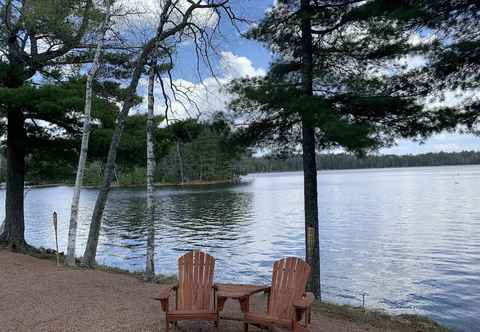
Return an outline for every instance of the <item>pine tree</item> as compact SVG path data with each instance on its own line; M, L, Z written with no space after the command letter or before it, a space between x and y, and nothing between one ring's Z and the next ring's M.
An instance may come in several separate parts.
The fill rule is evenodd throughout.
M422 54L443 49L443 45L434 40L417 45L411 43L413 28L412 22L425 14L425 9L408 2L332 0L328 1L284 0L268 11L260 24L249 31L248 37L262 42L274 52L275 56L269 72L265 77L239 80L231 84L231 90L239 96L231 105L246 126L239 131L238 137L247 144L267 146L281 153L303 150L305 213L306 261L313 267L308 287L320 299L320 275L319 232L316 177L317 173L316 151L335 148L340 148L360 154L392 144L399 137L422 139L435 132L456 126L454 121L438 121L440 112L424 108L421 101L432 92L433 84L419 67L408 71L400 65L398 59L413 54Z
M62 121L64 112L55 105L51 104L41 109L30 103L33 96L44 97L55 88L37 89L31 86L29 81L38 73L54 78L58 76L58 71L53 70L58 63L64 61L66 56L82 42L89 29L94 13L91 0L67 1L59 7L57 1L23 1L7 0L0 3L0 46L2 53L0 60L0 93L8 99L2 99L2 112L7 119L7 165L6 216L4 230L0 237L0 242L5 242L11 247L22 250L29 246L25 243L24 226L24 197L25 159L27 147L28 128L32 119L37 118L33 114L48 118L51 123L58 124Z

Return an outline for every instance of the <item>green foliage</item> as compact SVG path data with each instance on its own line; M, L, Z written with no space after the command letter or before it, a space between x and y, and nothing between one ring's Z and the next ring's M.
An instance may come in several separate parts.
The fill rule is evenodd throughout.
M46 157L44 153L49 145L52 147L53 154L61 153L56 157L60 159L65 155L71 153L71 142L74 134L78 131L80 123L79 119L75 114L83 110L82 88L74 81L68 81L53 85L43 85L39 87L28 85L17 88L10 88L0 87L0 115L5 118L8 112L17 112L22 111L26 119L27 150L27 154L34 154L42 157Z
M137 114L127 118L126 125L126 130L122 136L121 142L118 153L117 163L120 167L131 168L137 165L146 165L146 130L147 116L144 114ZM92 129L89 152L89 160L100 160L104 161L106 158L115 126L115 111L108 110L104 112L100 111L94 112L100 124ZM169 143L166 131L158 129L155 133L155 153L158 159L167 153L166 152ZM160 116L156 116L155 120L157 128L164 119Z
M85 77L80 77L52 84L44 84L39 86L27 85L16 88L0 87L0 115L5 117L8 112L15 112L22 111L26 119L27 151L27 180L35 183L50 182L73 182L79 154L82 123L82 116L84 109ZM90 144L89 160L93 161L93 167L97 168L106 157L115 125L116 117L119 110L117 104L124 96L124 91L118 83L105 81L101 83L96 82L92 114L93 120ZM146 159L144 155L146 140L145 136L146 116L133 116L128 119L127 124L128 131L124 137L120 153L120 162L128 165L140 163ZM97 169L91 177L87 176L86 184L99 184L101 172ZM160 156L164 151L163 139L159 131L157 139L157 150ZM0 122L0 130L5 130L5 121ZM158 124L162 119L160 117L156 120ZM6 137L2 136L3 145Z
M118 184L122 186L135 186L142 185L146 183L146 167L142 167L136 166L135 167L127 169L123 169L119 170L118 174Z
M419 23L428 19L433 7L421 2L375 0L355 3L347 0L312 2L309 12L302 12L299 7L300 1L282 1L268 12L259 25L250 30L247 36L263 43L277 55L266 77L237 80L231 84L230 89L238 97L230 105L244 124L237 134L238 141L251 146L268 146L271 150L292 151L298 149L301 138L300 120L305 120L316 128L316 138L319 149L341 148L360 154L393 144L397 138L412 138L421 140L436 132L455 129L460 119L454 109L431 109L424 107L425 98L435 92L438 86L427 69L430 63L426 60L426 66L409 70L395 62L403 57L421 55L427 57L441 54L446 45L433 38L417 44L410 43ZM313 60L313 97L302 96L302 67L301 18L308 14L312 21L313 48L311 52Z
M171 136L171 144L167 154L160 161L157 165L156 179L161 182L173 183L180 182L180 168L183 163L183 171L186 182L199 181L236 181L240 174L236 164L243 152L242 148L234 143L231 139L232 132L230 124L219 114L209 123L191 120L181 121L174 124L167 129ZM179 158L178 152L180 152L181 164Z
M200 133L202 129L202 124L197 122L195 119L189 119L182 121L177 121L173 123L169 124L168 131L171 140L185 142L190 142L196 138Z
M84 176L84 180L83 182L85 186L98 186L100 185L103 178L103 166L102 162L98 161L89 162L86 165Z

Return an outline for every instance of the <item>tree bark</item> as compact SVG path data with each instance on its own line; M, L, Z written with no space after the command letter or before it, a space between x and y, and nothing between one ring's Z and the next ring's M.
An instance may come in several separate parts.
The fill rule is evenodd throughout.
M24 233L25 229L24 220L24 191L26 134L24 126L25 120L23 113L19 110L9 110L7 118L8 119L7 132L7 171L6 188L5 211L5 221L3 227L3 232L0 236L0 241L5 242L14 249L25 249L26 243Z
M308 290L314 293L317 299L321 300L320 265L319 234L318 207L317 178L316 155L315 128L312 120L311 113L302 114L302 138L303 158L304 180L304 199L305 223L306 261L312 268L310 277L307 286ZM301 19L302 41L302 61L303 95L308 96L313 96L313 61L311 21L311 16L310 0L301 0Z
M93 88L93 81L100 64L100 58L104 42L104 38L107 30L110 17L110 1L106 0L106 11L105 18L100 29L101 37L98 42L96 49L92 66L87 75L83 130L80 153L73 196L71 206L71 212L68 237L67 255L66 258L65 263L70 266L75 266L75 261L76 239L77 234L78 216L79 204L81 191L84 175L88 152L90 129Z
M147 129L147 191L147 219L148 223L147 242L146 268L145 277L146 281L153 281L155 277L155 267L154 263L155 243L155 212L154 189L154 177L156 164L154 146L155 123L154 118L154 93L155 71L156 62L153 60L149 70L148 95L148 106Z
M134 105L133 94L124 104L117 118L117 125L114 131L107 158L104 171L104 178L97 197L91 221L87 243L83 258L83 264L90 267L94 266L99 236L101 225L101 221L107 200L114 174L115 161L125 124L129 109ZM138 78L135 86L138 85Z
M179 166L180 178L181 183L182 185L185 181L184 176L184 165L180 147L180 142L177 138L176 145L176 152Z

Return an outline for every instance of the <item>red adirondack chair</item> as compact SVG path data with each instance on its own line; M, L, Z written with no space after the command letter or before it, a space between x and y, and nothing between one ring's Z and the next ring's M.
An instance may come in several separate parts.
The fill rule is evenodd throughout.
M186 254L179 258L178 263L178 284L162 289L159 299L161 302L162 309L166 314L166 332L168 332L171 324L183 320L200 320L213 321L216 327L218 326L219 315L216 301L215 288L213 282L215 259L211 256L205 253L198 251L194 251ZM173 311L169 311L169 295L175 290L176 305Z
M249 312L245 313L244 331L248 332L249 324L265 328L274 327L278 327L290 330L296 332L305 332L310 331L311 315L311 307L315 298L313 294L305 292L307 281L309 277L311 268L306 262L301 259L294 257L287 257L274 263L271 287L267 288L268 296L267 313ZM300 323L304 317L304 324Z

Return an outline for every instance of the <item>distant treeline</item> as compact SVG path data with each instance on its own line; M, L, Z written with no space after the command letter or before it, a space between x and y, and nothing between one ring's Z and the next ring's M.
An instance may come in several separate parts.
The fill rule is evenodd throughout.
M318 154L317 159L318 169L326 170L339 169L385 168L398 167L440 166L451 165L463 165L480 164L480 152L472 151L464 151L462 152L446 152L430 153L415 155L382 155L368 156L361 158L348 154ZM277 158L269 156L247 158L242 160L240 167L243 173L257 173L268 172L291 171L298 171L302 170L302 157L297 155L284 158Z

